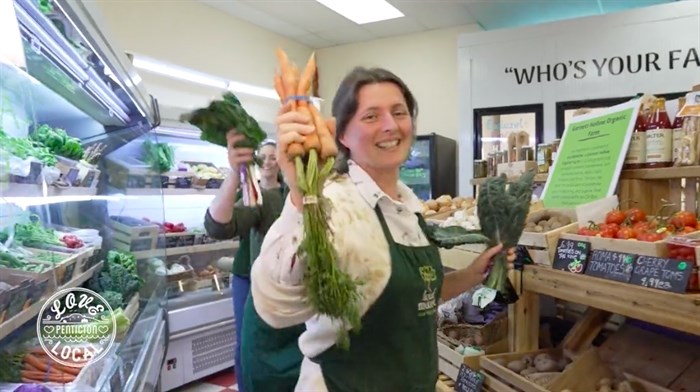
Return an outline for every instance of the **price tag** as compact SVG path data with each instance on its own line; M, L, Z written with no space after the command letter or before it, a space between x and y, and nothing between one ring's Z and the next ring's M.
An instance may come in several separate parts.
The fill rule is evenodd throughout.
M470 368L465 364L461 364L459 372L457 378L455 381L454 391L459 392L478 392L482 390L484 380L484 376L479 372L477 372Z
M687 290L688 282L692 273L692 266L688 261L646 256L638 256L635 263L630 283L637 285L672 292L683 293Z
M585 273L587 275L621 282L625 283L629 283L632 275L636 255L618 252L597 249L592 251Z
M485 287L483 287L474 292L472 296L472 305L477 306L483 309L492 302L494 301L497 295L497 291L493 289Z
M590 248L590 244L589 242L566 239L559 239L553 263L553 268L558 270L567 271L578 274L582 274L585 270L587 265Z

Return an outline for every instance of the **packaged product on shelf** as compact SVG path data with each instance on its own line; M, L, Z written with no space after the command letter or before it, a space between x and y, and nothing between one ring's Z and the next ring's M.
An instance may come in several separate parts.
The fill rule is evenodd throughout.
M646 159L646 133L647 125L644 113L640 110L637 117L624 163L624 169L640 169L645 167Z
M673 130L665 106L666 102L664 98L657 98L654 102L647 124L646 133L646 151L645 168L656 168L673 166Z
M681 151L690 147L694 147L695 141L691 139L686 139L683 117L676 115L672 124L673 136L673 166L681 166ZM678 99L680 109L685 105L685 98L682 97Z

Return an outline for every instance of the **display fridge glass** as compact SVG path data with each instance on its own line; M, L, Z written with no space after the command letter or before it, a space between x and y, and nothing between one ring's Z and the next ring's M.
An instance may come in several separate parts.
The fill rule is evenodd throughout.
M431 139L419 139L414 142L407 160L402 166L400 170L400 180L410 187L421 200L429 200L431 197L431 160L435 157L431 157Z

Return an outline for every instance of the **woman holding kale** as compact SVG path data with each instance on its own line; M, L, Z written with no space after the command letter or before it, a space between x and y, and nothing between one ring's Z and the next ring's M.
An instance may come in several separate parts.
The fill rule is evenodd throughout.
M252 306L245 308L251 286L249 276L252 261L257 257L264 236L281 211L287 191L281 181L279 168L276 162L276 145L274 141L264 141L258 151L261 177L260 186L263 199L262 205L250 206L243 205L240 187L241 183L241 166L246 165L253 161L254 151L250 148L235 146L246 138L234 130L226 135L228 147L228 158L231 169L231 173L225 180L205 216L205 228L208 234L216 239L240 238L240 246L234 260L232 285L237 344L235 352L236 372L239 391L251 392L263 390L258 385L264 382L266 388L273 384L276 391L293 390L298 377L302 356L298 348L297 339L304 330L304 325L293 326L282 330L275 330L263 323ZM247 339L242 335L245 328L257 334L257 340ZM282 353L286 354L267 359L272 354Z
M351 332L349 349L341 349L337 343L341 324L324 315L320 315L310 306L304 284L306 265L304 258L297 255L304 234L302 220L303 198L297 187L295 163L287 157L287 147L292 143L303 143L305 136L314 131L310 118L285 106L278 117L278 162L290 187L290 193L280 217L270 228L251 271L251 298L257 313L270 325L279 329L306 322L306 330L298 341L304 357L296 390L301 392L346 391L434 391L437 374L436 310L439 300L452 298L484 281L492 258L503 250L502 244L489 248L466 269L444 274L438 249L421 215L421 203L412 191L399 180L399 168L406 159L415 136L416 102L411 92L401 79L387 70L356 68L342 82L332 103L332 111L337 123L336 144L347 162L338 177L326 183L322 193L333 205L329 217L340 269L363 282L359 287L362 330ZM509 249L507 260L512 263L515 254Z

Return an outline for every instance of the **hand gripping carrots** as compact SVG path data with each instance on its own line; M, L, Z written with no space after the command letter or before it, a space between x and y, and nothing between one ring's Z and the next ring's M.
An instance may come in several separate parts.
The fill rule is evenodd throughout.
M337 256L331 240L332 234L328 224L328 209L331 208L329 201L323 198L323 187L326 181L331 175L338 151L335 141L335 119L324 120L316 107L309 103L308 93L316 70L315 54L311 55L304 70L301 74L296 66L290 62L286 53L278 47L276 54L280 68L274 78L274 84L282 104L290 103L291 109L307 114L311 119L316 132L305 136L304 143L290 144L286 152L289 158L295 162L298 187L304 197L303 214L304 237L298 252L306 258L307 266L305 282L310 303L318 313L331 317L356 331L360 330L359 295L357 289L358 283L336 265ZM345 348L349 347L348 327L340 331L338 345Z

